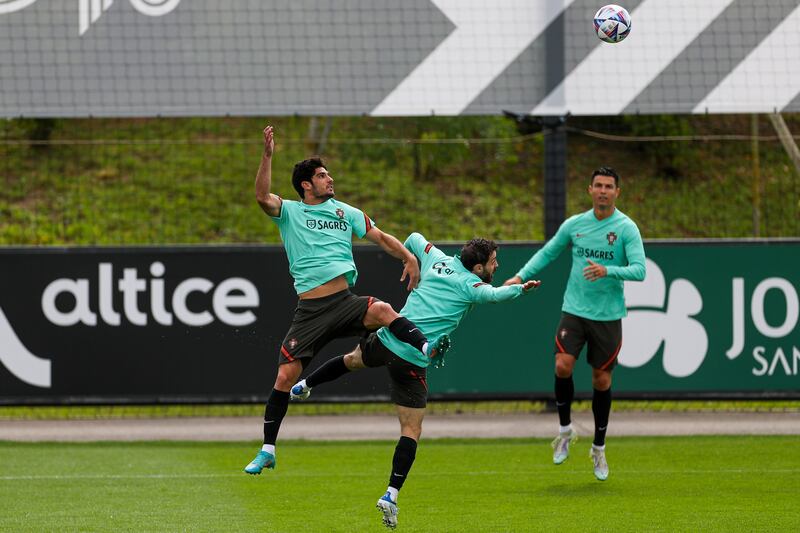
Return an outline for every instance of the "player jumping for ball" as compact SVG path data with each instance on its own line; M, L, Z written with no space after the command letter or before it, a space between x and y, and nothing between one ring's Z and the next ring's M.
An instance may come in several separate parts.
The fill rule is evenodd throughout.
M244 470L249 474L260 474L264 468L273 469L276 465L275 445L281 423L287 411L290 389L312 358L330 341L338 337L362 336L383 326L423 360L443 355L449 345L449 338L443 334L431 343L414 323L397 313L389 304L372 297L358 297L348 289L356 283L357 272L352 253L352 235L364 237L378 245L388 254L402 261L404 265L401 281L408 279L408 289L412 290L419 281L419 268L415 258L396 238L379 230L371 219L358 209L334 199L334 180L320 159L307 159L295 165L291 181L302 201L284 200L271 192L271 166L274 147L274 132L270 125L263 130L264 150L255 181L256 198L260 206L278 226L287 254L290 271L299 300L291 326L280 347L278 372L273 389L265 406L263 447Z
M384 327L366 338L350 353L330 360L290 389L293 399L306 399L312 388L362 368L386 366L391 380L391 397L396 406L401 428L401 435L394 452L387 492L378 500L377 506L383 514L383 523L393 530L397 524L397 498L414 462L427 401L427 366L441 364L443 353L432 360L399 339L390 328ZM412 233L405 242L405 247L419 259L421 266L421 278L419 286L411 292L401 313L410 319L429 337L448 336L475 304L500 302L514 299L539 285L538 280L498 288L490 285L497 266L497 246L492 240L472 239L464 245L459 256L447 256L418 233Z

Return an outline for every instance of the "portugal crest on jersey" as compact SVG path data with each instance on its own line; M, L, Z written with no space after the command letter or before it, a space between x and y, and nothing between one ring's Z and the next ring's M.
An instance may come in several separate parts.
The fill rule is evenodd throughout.
M344 209L338 208L336 210L336 215L340 218L338 219L343 219L345 214L343 210Z
M613 245L617 239L618 238L616 233L614 232L609 232L607 235L607 240L609 245Z

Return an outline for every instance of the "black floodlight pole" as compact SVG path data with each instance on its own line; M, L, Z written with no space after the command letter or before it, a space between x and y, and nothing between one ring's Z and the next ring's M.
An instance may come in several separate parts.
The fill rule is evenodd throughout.
M502 114L515 121L518 131L524 135L544 131L544 232L546 240L552 237L565 218L566 208L567 137L566 123L569 115L561 116L547 116L539 117L520 114L504 110Z
M554 235L565 218L566 210L567 145L566 117L554 117L542 117L543 128L545 133L544 142L544 214L545 238L548 239Z

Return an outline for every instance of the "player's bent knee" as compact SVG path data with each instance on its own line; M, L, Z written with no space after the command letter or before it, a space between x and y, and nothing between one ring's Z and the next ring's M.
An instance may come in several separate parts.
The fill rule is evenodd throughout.
M391 305L385 302L376 302L369 308L365 317L365 325L389 326L391 322L399 316L394 310Z
M379 306L379 316L381 320L382 325L387 326L395 319L399 316L392 307L391 305L385 302L381 302L377 305Z
M352 371L367 368L363 360L363 356L360 347L357 347L353 352L349 353L344 356L344 364L347 369Z

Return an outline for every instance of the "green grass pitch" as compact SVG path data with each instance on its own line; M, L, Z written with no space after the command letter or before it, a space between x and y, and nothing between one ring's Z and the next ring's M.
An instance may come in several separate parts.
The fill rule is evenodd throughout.
M729 437L610 438L607 451L611 472L608 482L595 481L588 456L589 438L578 441L565 465L553 466L548 442L541 440L422 440L414 467L399 498L399 532L633 531L800 531L800 437ZM375 503L387 484L394 442L334 442L279 442L277 470L251 477L241 471L258 449L258 443L0 443L0 531L216 531L325 532L384 531Z

